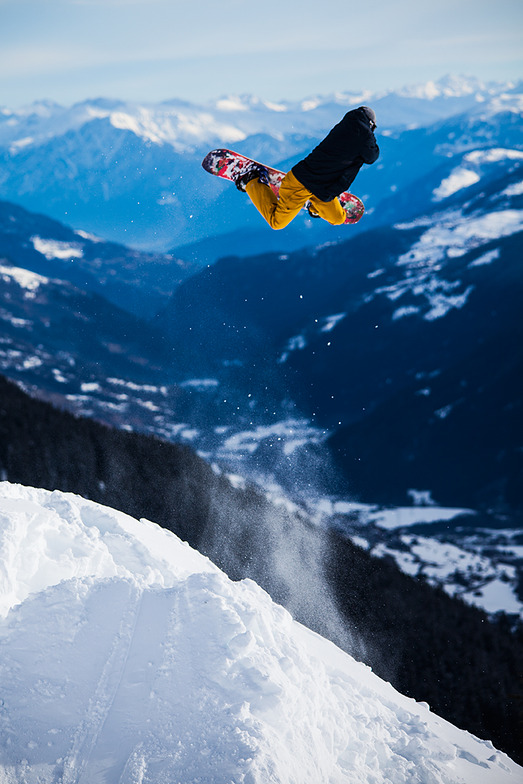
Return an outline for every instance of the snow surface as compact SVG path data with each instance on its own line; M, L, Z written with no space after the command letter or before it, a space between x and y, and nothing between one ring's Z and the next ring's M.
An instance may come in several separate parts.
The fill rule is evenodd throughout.
M370 509L366 516L369 522L373 522L380 527L390 530L398 528L408 527L414 525L436 523L444 521L449 521L459 516L475 514L474 510L458 508L448 508L432 506L422 507L398 507L387 509Z
M444 279L442 270L452 259L461 257L470 251L519 231L523 228L523 210L508 209L490 213L471 215L464 220L461 210L449 210L440 215L437 224L433 224L434 218L428 219L423 217L409 223L396 225L397 229L404 230L427 225L427 229L405 254L400 255L395 265L404 269L404 277L392 284L376 289L374 295L386 295L390 301L396 302L406 295L419 301L419 305L398 306L392 316L393 320L422 312L425 320L432 321L443 317L453 308L462 308L473 289L472 285L461 291L463 284L460 280L448 281Z
M42 254L48 259L70 259L83 257L83 251L80 245L78 245L51 239L44 239L34 235L31 240L36 251Z
M464 167L458 167L433 191L433 197L436 202L444 199L464 188L466 188L480 181L480 177L478 173L470 170Z
M463 156L464 164L457 167L440 184L433 192L433 200L437 202L446 198L461 190L479 182L481 178L481 171L485 166L507 160L519 161L523 159L523 151L514 149L496 148L473 150Z
M23 268L12 266L8 266L0 265L0 275L4 280L13 279L20 287L25 289L29 292L33 292L43 285L47 284L50 280L34 272L29 271Z
M27 488L0 482L0 582L3 619L0 623L0 784L102 784L204 784L319 784L395 784L413 782L432 784L501 784L523 781L523 769L492 746L438 718L425 706L403 696L337 647L300 625L251 580L233 583L217 567L168 531L69 494Z

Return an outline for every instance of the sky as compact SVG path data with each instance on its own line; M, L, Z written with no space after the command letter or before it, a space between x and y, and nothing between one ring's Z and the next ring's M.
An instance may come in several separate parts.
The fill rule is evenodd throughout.
M0 106L17 107L38 100L52 100L66 105L90 98L104 97L153 102L178 98L201 102L232 94L252 93L265 100L296 100L316 94L362 91L379 92L438 79L447 74L474 76L490 82L523 79L523 1L511 0L424 0L415 4L410 0L369 0L365 3L343 3L337 0L308 3L298 0L87 0L0 0Z

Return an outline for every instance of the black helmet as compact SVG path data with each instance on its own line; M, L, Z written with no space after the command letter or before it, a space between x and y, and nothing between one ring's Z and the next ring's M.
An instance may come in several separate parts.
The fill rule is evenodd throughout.
M377 127L376 122L376 115L373 109L367 106L363 106L359 108L362 109L370 123L371 129L372 131Z

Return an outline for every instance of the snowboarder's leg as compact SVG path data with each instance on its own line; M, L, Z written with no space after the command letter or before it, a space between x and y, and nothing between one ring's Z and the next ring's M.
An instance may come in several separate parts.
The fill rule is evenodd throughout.
M278 199L269 187L261 183L256 179L251 180L246 186L247 193L258 210L273 229L281 229L287 226L306 204L310 201L315 212L323 219L333 225L340 225L345 222L346 214L338 199L327 202L320 201L298 181L291 170L286 175L281 184Z
M311 196L310 192L301 185L290 171L281 182L278 199L270 188L262 184L256 179L250 181L246 186L246 192L258 210L273 229L281 229L288 225L300 211Z
M345 222L347 215L338 198L336 198L328 202L324 202L312 196L310 200L313 211L317 213L317 215L333 225L341 225Z

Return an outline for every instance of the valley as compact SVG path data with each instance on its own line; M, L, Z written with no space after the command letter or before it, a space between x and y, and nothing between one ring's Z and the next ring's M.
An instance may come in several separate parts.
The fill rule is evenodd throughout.
M357 95L275 107L248 98L201 107L178 103L136 108L121 102L97 101L66 108L48 104L2 115L0 205L1 372L31 394L86 418L189 445L238 481L253 480L272 496L302 505L322 527L338 530L367 550L493 614L504 611L514 619L522 613L522 440L521 267L523 209L520 87L447 80L430 99L423 92L376 96L382 158L357 181L368 212L350 234L302 217L284 234L268 231L238 193L205 175L199 161L210 145L225 143L288 168ZM380 514L396 525L379 524ZM56 174L45 173L44 159Z

